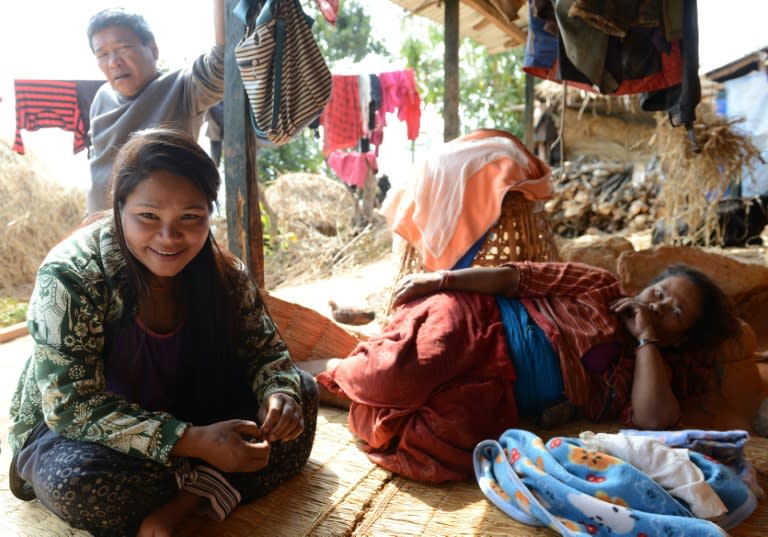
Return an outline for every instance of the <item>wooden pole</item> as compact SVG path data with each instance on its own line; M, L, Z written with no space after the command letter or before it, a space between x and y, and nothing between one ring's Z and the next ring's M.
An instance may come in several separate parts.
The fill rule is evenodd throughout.
M250 126L249 105L241 80L234 53L235 46L241 39L245 30L242 23L232 14L238 0L226 0L225 15L226 32L225 71L223 155L225 170L225 186L228 244L229 250L244 262L259 286L264 287L263 233L260 214L256 160L257 148L252 130Z
M529 150L535 153L534 146L534 127L533 122L534 100L534 77L526 73L525 76L525 103L523 123L524 127L524 143Z
M444 141L447 142L459 136L460 130L460 122L458 110L459 104L459 67L458 63L459 39L459 0L445 0L444 57Z

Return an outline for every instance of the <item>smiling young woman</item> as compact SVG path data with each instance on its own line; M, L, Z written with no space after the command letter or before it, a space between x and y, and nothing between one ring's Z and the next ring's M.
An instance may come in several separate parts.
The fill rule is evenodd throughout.
M216 165L191 137L174 130L155 129L137 132L120 151L115 163L113 213L75 232L51 251L39 271L29 310L33 352L24 369L12 401L10 439L14 455L10 471L11 490L22 499L38 498L42 504L72 525L97 535L169 535L190 509L200 509L221 520L238 504L267 493L299 470L308 459L314 437L318 398L314 378L297 370L243 263L218 248L208 221L221 183ZM98 505L98 509L80 509L85 504Z

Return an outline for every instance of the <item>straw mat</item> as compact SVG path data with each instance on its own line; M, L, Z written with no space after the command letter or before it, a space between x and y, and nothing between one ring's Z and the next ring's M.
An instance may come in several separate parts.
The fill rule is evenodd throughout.
M428 485L395 476L384 488L370 507L352 535L359 536L411 536L442 537L450 535L475 535L493 537L553 536L558 534L546 528L538 528L518 523L487 501L474 481L437 485ZM764 498L749 519L728 534L734 537L762 537L768 534L768 505ZM756 468L760 485L768 492L768 438L752 437L746 448L747 456ZM596 425L590 422L575 422L551 431L534 431L545 440L555 436L576 436L583 430L606 432L617 432L620 426L607 424Z
M315 444L308 464L298 475L265 497L236 509L226 521L218 523L199 517L191 518L178 532L178 537L325 536L434 536L475 535L495 537L555 536L551 530L527 526L517 523L488 502L473 481L432 485L415 482L392 474L370 463L347 428L347 411L321 406ZM7 475L4 468L0 478L0 536L22 537L80 537L88 534L71 529L35 501L26 503L15 500L8 490ZM747 444L746 453L756 468L761 486L768 490L768 439L756 437ZM729 534L735 537L765 536L768 525L768 505L761 499L757 511L745 522ZM537 431L543 439L559 435L574 436L583 430L615 432L618 426L577 422L549 432Z
M317 535L337 536L351 534L357 522L378 492L392 477L391 473L371 463L347 429L347 412L339 409L321 407L315 443L308 463L299 474L265 497L238 508L223 522L215 522L203 517L193 517L176 533L180 537L290 536ZM48 511L37 501L23 502L14 498L8 488L7 472L4 467L0 476L0 534L4 537L82 537L90 534L73 529Z

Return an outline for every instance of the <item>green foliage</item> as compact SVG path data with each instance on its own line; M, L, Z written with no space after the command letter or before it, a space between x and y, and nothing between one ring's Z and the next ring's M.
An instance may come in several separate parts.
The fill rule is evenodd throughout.
M411 16L408 20L404 31L407 36L402 45L401 54L406 60L406 64L414 69L421 99L423 103L442 106L444 91L443 76L444 78L443 58L444 52L442 27Z
M295 139L288 143L275 149L263 148L259 150L257 160L259 183L268 183L273 181L282 174L295 172L322 173L326 166L322 154L322 139L316 138L313 129L304 129Z
M523 52L521 48L493 55L488 54L485 48L474 44L469 40L464 41L461 52L465 65L474 66L474 74L470 75L472 69L462 69L463 80L460 84L460 115L464 132L483 127L505 129L520 137L523 135L522 113L512 111L512 106L525 103L525 75L522 69Z
M24 322L26 318L28 304L27 302L8 298L2 298L0 301L0 327L5 327Z
M274 255L280 251L286 251L292 242L296 242L299 238L292 232L285 233L278 230L278 236L276 237L271 234L272 226L272 222L270 217L264 206L263 202L260 202L260 215L263 232L264 248L264 254L269 257Z
M523 51L521 47L496 54L489 54L487 48L466 37L460 42L459 57L459 113L462 131L465 133L480 127L505 129L519 136L523 135L522 113L513 111L513 105L523 104L525 100L525 75L522 69ZM444 42L443 27L427 21L413 18L407 23L410 27L403 32L408 36L403 43L402 55L407 59L407 65L415 71L422 101L442 108L444 101Z
M385 57L390 55L382 41L372 39L370 17L358 0L344 0L340 6L335 25L328 24L320 13L316 16L315 33L319 47L331 69L339 60L350 60L355 63L360 61L370 54L378 54Z

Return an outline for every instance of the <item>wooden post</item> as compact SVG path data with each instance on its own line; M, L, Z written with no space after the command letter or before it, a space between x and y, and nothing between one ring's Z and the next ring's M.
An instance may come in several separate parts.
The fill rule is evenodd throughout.
M445 0L444 57L444 141L447 142L459 136L460 130L460 122L458 110L459 104L459 67L458 62L459 40L459 0Z
M526 146L530 151L534 152L534 128L533 121L534 101L535 97L534 92L534 77L526 73L525 76L525 103L523 123L524 127L524 142Z
M223 154L225 171L225 186L228 244L229 250L243 261L260 287L264 285L263 234L260 215L256 159L257 151L248 111L249 104L241 80L234 53L235 46L243 36L244 28L241 22L232 14L238 0L226 0L225 14L226 34L225 65L224 120Z
M364 226L372 222L377 190L377 180L375 174L369 163L367 167L367 172L362 194L362 210L364 223L363 226Z

